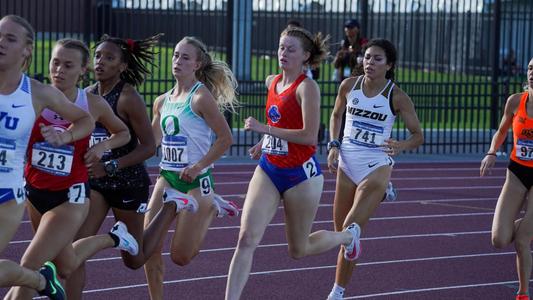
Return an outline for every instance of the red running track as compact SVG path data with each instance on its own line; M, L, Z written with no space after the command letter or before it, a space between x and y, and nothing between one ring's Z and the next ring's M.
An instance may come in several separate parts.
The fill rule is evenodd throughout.
M517 287L513 247L497 251L490 245L490 232L493 212L505 175L505 164L499 164L487 178L479 178L479 163L398 163L394 169L392 181L399 191L399 199L395 202L387 202L382 204L363 233L363 254L346 293L348 299L512 299ZM260 246L256 251L251 275L243 295L242 299L326 299L333 283L337 250L299 260L288 258L281 207L266 232ZM238 236L239 219L224 218L215 220L210 228L200 254L186 267L174 266L166 253L165 299L223 299L228 268ZM84 295L86 299L149 299L143 269L132 271L124 267L116 250L110 249L97 254L87 263L88 279ZM255 165L221 165L216 168L214 174L218 193L242 206L248 183ZM332 208L335 180L333 175L325 173L324 191L313 229L332 229ZM18 261L32 236L30 225L26 218L10 245L3 253L3 257ZM114 222L110 215L102 228L109 229ZM7 289L0 289L0 296L5 295ZM164 249L168 252L169 242L168 238Z

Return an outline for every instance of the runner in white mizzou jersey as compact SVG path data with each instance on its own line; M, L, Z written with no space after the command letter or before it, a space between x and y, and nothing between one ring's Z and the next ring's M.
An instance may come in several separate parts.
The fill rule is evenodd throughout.
M423 142L423 136L413 103L407 94L392 82L397 58L396 49L390 41L383 39L374 39L365 45L363 58L364 76L348 78L341 83L330 121L330 136L332 141L329 143L328 166L331 172L336 172L338 167L334 205L334 218L335 228L338 232L350 224L355 224L361 232L382 200L392 172L393 161L391 157L403 151L416 148ZM350 279L358 254L352 255L342 248L338 256L335 283L327 299L334 300L343 298L344 290ZM400 116L411 135L406 140L396 141L390 137L396 115ZM342 115L346 111L346 121L342 145L338 140Z

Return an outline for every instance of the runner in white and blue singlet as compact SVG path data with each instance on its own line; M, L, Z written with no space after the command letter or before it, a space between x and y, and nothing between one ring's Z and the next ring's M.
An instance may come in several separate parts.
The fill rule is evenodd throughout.
M41 125L40 130L44 138L51 146L56 147L69 143L88 135L94 127L94 122L90 115L68 101L62 93L58 90L31 79L22 73L29 67L33 49L34 31L31 25L23 18L13 15L6 15L0 21L0 167L0 253L7 246L19 225L24 211L24 195L22 174L29 137L36 117L45 109L52 109L74 125L67 130L59 134L53 127ZM64 299L64 292L56 276L55 265L47 262L44 266L38 265L32 265L22 260L21 266L9 260L0 260L0 287L21 286L31 289L32 295L36 291L53 299Z

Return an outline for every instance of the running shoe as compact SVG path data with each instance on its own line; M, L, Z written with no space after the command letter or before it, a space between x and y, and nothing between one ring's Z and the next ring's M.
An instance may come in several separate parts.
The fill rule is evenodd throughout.
M58 279L57 275L57 271L55 266L52 262L47 262L43 263L45 264L39 269L39 273L43 275L46 280L46 284L44 290L38 291L39 295L48 297L55 300L61 300L66 299L65 292L61 284Z
M343 300L343 295L332 292L330 292L329 296L328 294L327 300Z
M239 215L239 207L232 201L228 201L223 199L220 195L216 194L214 194L213 201L214 204L217 209L217 218L221 218L225 216L235 217Z
M351 261L355 260L359 257L361 253L361 249L360 238L361 230L358 224L357 223L353 223L347 227L344 231L350 232L353 238L350 244L348 245L343 245L345 251L344 252L344 258L349 261Z
M137 255L139 250L138 244L135 238L128 232L127 227L123 222L119 221L111 228L110 233L114 235L119 239L119 244L115 247L121 250L126 251L132 255Z
M191 195L184 193L172 188L165 188L163 196L163 203L172 202L176 203L176 213L177 213L183 210L186 210L193 213L197 212L199 205L195 198Z
M528 300L530 299L528 294L517 294L515 300Z
M394 201L397 199L398 195L397 189L391 184L393 183L389 181L385 194L385 196L384 200L389 202Z

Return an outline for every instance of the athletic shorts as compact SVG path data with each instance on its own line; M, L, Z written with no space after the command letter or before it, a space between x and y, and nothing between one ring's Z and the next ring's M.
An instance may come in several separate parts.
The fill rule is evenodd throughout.
M267 160L265 155L262 155L259 161L259 165L268 176L278 190L280 194L282 194L289 189L310 178L320 176L322 173L320 166L314 155L300 166L293 168L281 168L274 165Z
M101 189L98 187L91 186L91 188L101 194L110 207L130 211L135 211L138 213L144 214L147 209L147 205L149 198L149 186L140 187L136 188L124 189Z
M207 171L197 176L193 182L189 183L184 181L179 178L180 174L174 171L162 170L160 171L160 175L169 183L171 187L183 193L187 193L191 190L199 188L202 196L207 196L214 192L214 180L211 173L211 169L208 169Z
M520 181L528 191L530 190L533 185L533 168L522 165L518 163L513 160L510 160L508 167L509 171L511 171Z
M25 190L22 186L21 188L0 188L0 204L7 202L11 200L16 200L17 204L23 203L26 197Z
M391 157L384 153L368 153L360 151L346 151L341 149L339 156L339 167L351 180L354 184L359 185L365 178L379 167L387 165L393 167L394 165L394 161Z
M78 183L71 186L70 188L56 191L53 191L45 189L39 189L34 187L29 184L26 184L26 194L31 204L42 214L43 214L64 203L67 202L75 204L84 204L86 199L90 197L90 190L88 182Z

